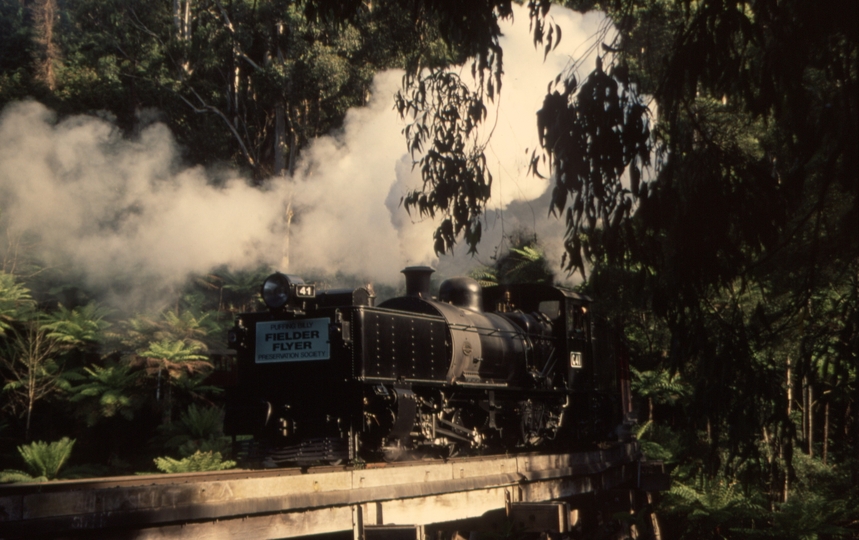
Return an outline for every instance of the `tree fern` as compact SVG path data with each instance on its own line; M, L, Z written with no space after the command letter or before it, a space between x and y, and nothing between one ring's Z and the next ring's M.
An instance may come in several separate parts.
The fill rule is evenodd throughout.
M835 538L856 538L855 521L857 510L848 508L846 500L829 500L816 493L793 494L787 502L779 506L773 515L772 526L765 536L787 540L813 540ZM847 528L852 521L854 525L853 531ZM853 519L849 516L852 509Z
M653 420L653 404L674 404L679 400L691 395L692 391L691 387L683 381L679 374L670 374L665 370L657 370L639 371L634 367L630 366L630 372L632 376L631 387L633 393L647 400L648 406L648 420Z
M691 483L683 483L675 478L669 491L666 495L668 511L679 516L686 523L686 533L683 538L724 538L727 531L753 527L756 522L765 522L766 511L758 502L746 496L737 482L722 476L711 478L700 476Z
M28 467L40 476L46 477L49 479L56 479L59 475L60 471L66 463L70 456L76 440L64 436L61 440L50 443L39 441L26 445L19 446L18 450Z
M173 311L166 311L162 316L158 330L155 335L156 339L182 341L191 346L197 346L199 350L204 351L209 349L205 339L217 329L217 325L210 317L208 313L198 316L187 309L179 314Z
M140 377L139 372L132 371L131 367L125 363L109 361L103 366L93 365L84 369L86 376L86 382L73 388L70 402L81 402L88 405L90 410L86 414L88 424L93 425L101 418L110 418L118 415L128 420L133 419L135 411L139 404L136 395L136 387Z
M163 369L170 378L179 378L182 373L194 373L203 369L212 367L207 356L197 353L201 350L201 346L194 344L189 344L180 340L163 339L159 341L149 343L148 347L138 351L138 356L142 359L142 363L146 368L148 373L153 374Z
M178 419L170 424L158 427L163 437L167 439L163 443L165 448L178 452L180 456L189 457L199 451L213 451L225 454L230 448L231 440L223 435L223 422L221 409L214 407L203 407L193 403Z
M6 331L11 329L11 323L18 320L25 320L29 318L35 307L35 301L33 300L29 289L17 282L16 276L0 271L0 336L5 335Z
M469 276L474 279L477 280L481 287L491 287L499 284L499 279L495 270L489 267L482 266L470 272Z
M91 303L82 307L70 309L60 305L58 311L48 316L47 321L43 326L48 332L48 337L70 347L80 347L86 344L97 343L103 340L105 330L111 325L105 318L110 314L110 310L102 307L95 303Z
M76 440L65 437L58 441L50 443L39 441L26 445L18 446L18 451L26 465L28 472L17 470L7 470L0 472L0 482L33 482L54 480L60 477L60 472L66 464L70 456Z
M682 453L684 449L679 435L673 432L669 427L656 424L652 421L648 421L634 431L634 435L639 442L642 452L648 459L662 461L667 464L675 462Z
M673 404L678 400L691 394L691 388L677 373L671 374L665 370L639 371L631 365L630 372L632 376L631 389L638 395L647 398L651 398L654 402L662 404Z
M35 477L24 471L10 469L0 471L0 483L10 483L33 482L44 482L49 480L45 477Z
M215 471L229 469L236 466L236 462L231 460L224 461L220 452L201 452L199 451L191 456L179 460L168 457L155 458L154 462L157 468L164 473L181 473L211 471Z
M552 284L554 280L554 275L549 269L544 252L534 238L524 238L524 234L520 233L511 237L513 245L506 254L497 258L496 262L491 266L482 266L468 274L484 287L493 286L501 284L524 283L543 283Z
M209 345L207 337L218 331L218 324L209 314L197 315L190 310L185 310L179 313L169 309L157 317L146 315L138 315L124 322L124 343L126 347L137 349L149 346L153 343L180 342L197 351L206 351Z

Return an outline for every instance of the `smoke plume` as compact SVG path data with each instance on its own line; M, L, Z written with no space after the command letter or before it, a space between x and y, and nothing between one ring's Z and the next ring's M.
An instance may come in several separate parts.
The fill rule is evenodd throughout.
M166 126L157 122L141 128L134 138L125 137L110 121L91 115L61 119L41 104L32 101L10 104L0 114L0 218L11 246L24 239L45 263L80 274L90 288L113 281L117 276L139 276L137 297L155 294L152 283L163 289L182 284L190 274L206 272L221 264L240 269L264 263L296 274L321 271L354 275L372 282L398 284L405 265L430 264L446 275L464 272L480 262L486 263L504 243L504 236L522 227L535 232L557 268L562 247L563 223L547 216L549 181L526 174L530 152L538 145L535 117L550 81L584 51L603 19L553 7L551 14L565 31L560 46L543 59L543 51L533 47L525 8L514 6L515 22L503 24L504 84L499 102L491 106L487 128L494 127L487 157L495 182L479 257L469 257L464 246L438 260L432 250L432 232L438 224L409 216L400 205L401 196L421 183L401 134L404 123L393 109L393 98L401 82L402 72L392 71L377 74L368 106L351 110L338 133L318 139L305 150L294 179L270 179L265 189L252 187L243 179L183 165L179 148ZM289 209L294 217L288 226L284 216ZM7 265L14 250L6 250Z

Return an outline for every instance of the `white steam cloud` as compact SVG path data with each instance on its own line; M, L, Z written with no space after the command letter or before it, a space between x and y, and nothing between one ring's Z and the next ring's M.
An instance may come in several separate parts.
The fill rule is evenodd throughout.
M0 118L0 201L3 223L13 238L31 237L42 259L50 265L72 265L72 269L82 272L93 285L120 274L135 275L180 283L190 272L204 272L219 264L234 264L276 245L278 204L271 201L279 195L252 188L238 178L214 186L202 168L181 168L176 143L163 123L148 126L133 140L127 140L108 122L95 117L77 116L57 123L54 114L36 102L10 104Z
M421 181L411 165L392 98L400 86L402 73L394 71L376 75L370 104L348 112L342 131L315 141L303 154L298 173L290 180L270 180L267 190L251 187L242 178L218 178L201 167L184 168L173 137L163 124L150 124L133 139L126 138L109 122L98 117L78 116L58 121L53 113L36 102L14 103L0 113L0 219L10 238L28 238L47 264L70 266L93 286L119 275L140 275L167 287L183 282L189 274L205 272L221 264L237 268L264 263L280 266L287 241L286 210L291 207L295 216L288 231L288 272L339 271L378 283L400 283L400 269L409 264L430 264L446 275L463 272L480 262L488 262L505 235L522 226L536 232L557 268L562 248L563 222L547 216L549 182L526 174L530 152L538 145L535 117L550 81L574 59L578 61L603 20L598 16L583 16L553 6L551 14L565 31L560 46L543 61L543 53L533 47L525 8L514 6L515 22L502 23L505 77L497 113L491 106L489 125L495 125L487 156L495 182L479 258L466 256L467 246L458 246L455 255L437 259L432 251L434 222L419 222L399 205L402 196Z

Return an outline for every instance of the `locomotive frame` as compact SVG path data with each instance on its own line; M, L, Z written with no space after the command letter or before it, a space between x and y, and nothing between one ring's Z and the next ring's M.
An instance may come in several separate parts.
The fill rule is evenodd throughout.
M373 293L366 288L318 292L298 277L273 274L262 287L268 311L239 315L227 341L237 354L239 384L228 391L224 428L227 435L253 437L267 466L405 459L422 456L445 457L463 452L506 452L556 447L584 447L625 437L621 427L630 412L627 359L606 328L590 320L588 297L557 287L538 284L508 285L482 288L471 278L452 278L441 283L437 299L429 295L431 267L406 267L406 295L375 305Z

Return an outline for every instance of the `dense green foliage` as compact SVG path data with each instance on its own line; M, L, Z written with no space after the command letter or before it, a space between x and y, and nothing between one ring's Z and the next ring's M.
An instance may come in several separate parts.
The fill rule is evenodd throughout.
M592 93L581 94L595 77L606 79L599 66L577 90L575 81L561 81L562 91L548 95L541 115L551 172L557 183L553 208L567 211L569 269L588 274L587 287L607 316L625 326L637 360L639 395L653 402L650 417L658 427L651 435L671 445L677 483L667 500L668 515L681 518L687 537L835 537L856 534L859 430L857 371L859 356L859 186L856 165L859 65L856 7L848 2L822 6L809 2L689 2L621 1L583 5L604 9L617 24L618 36L603 47L603 66L618 86L639 97L617 104L626 95L612 89L601 107L593 108ZM562 136L597 144L592 129L595 113L614 134L611 142L593 147L564 143ZM655 399L676 380L692 391L674 391L675 403ZM592 174L600 163L611 163L612 174ZM652 131L643 150L639 134ZM567 118L545 129L552 118ZM843 486L836 495L827 484Z
M332 11L285 0L237 1L184 0L173 2L83 0L76 2L3 0L0 4L0 108L14 100L33 96L60 113L109 112L123 129L132 130L154 114L169 126L192 162L209 164L225 161L248 169L257 181L292 170L299 151L312 139L339 126L348 108L364 104L374 72L383 68L446 63L450 51L434 34L432 23L418 28L408 5L398 2L374 2L372 6L354 5L344 18L332 18Z
M59 461L52 446L42 442L18 448L32 472L15 474L15 442L36 439L56 440L72 434L79 442L73 458L78 464L96 465L87 469L76 468L78 474L116 474L151 469L153 458L168 453L182 459L199 452L227 451L229 446L221 432L221 409L216 402L224 387L212 383L213 361L226 362L221 373L229 375L230 361L218 352L236 308L223 305L225 281L201 278L190 284L173 309L169 309L156 316L123 314L103 309L95 301L72 309L49 303L35 307L30 290L12 275L0 272L0 304L8 307L3 311L6 330L0 355L0 366L3 370L2 411L4 420L0 434L0 468L10 469L6 481L57 477L57 470L70 459L71 442ZM233 292L233 297L242 308L252 306L254 292L244 292L245 299ZM59 464L47 473L35 466L49 458Z
M576 10L603 9L618 31L600 34L601 57L588 77L559 74L535 123L544 147L532 155L532 172L551 178L555 187L549 209L567 223L565 270L582 274L601 315L624 329L631 349L642 445L671 466L676 484L660 503L666 531L689 538L828 538L857 537L859 497L859 181L857 161L859 122L859 18L856 2L632 0L565 1ZM396 106L408 125L404 135L424 184L402 200L409 211L440 219L434 249L445 253L461 238L475 250L492 182L479 136L488 103L504 90L498 20L511 14L510 0L263 1L195 2L0 0L0 106L32 96L62 114L105 110L129 133L155 113L171 128L192 163L226 162L247 169L257 181L291 171L298 154L312 138L339 126L348 107L363 105L373 72L390 66L408 69ZM98 298L58 271L28 258L24 240L0 272L0 370L4 371L0 468L17 469L30 441L75 437L77 461L102 464L105 473L151 470L155 457L161 471L222 466L225 449L218 426L218 386L209 378L232 313L252 308L260 272L235 273L221 267L190 281L163 313L119 314L99 308ZM537 243L521 240L478 276L486 281L553 280ZM535 46L549 51L562 37L547 0L528 1ZM474 85L445 68L469 60ZM46 455L62 449L36 442ZM20 478L48 475L36 467Z

